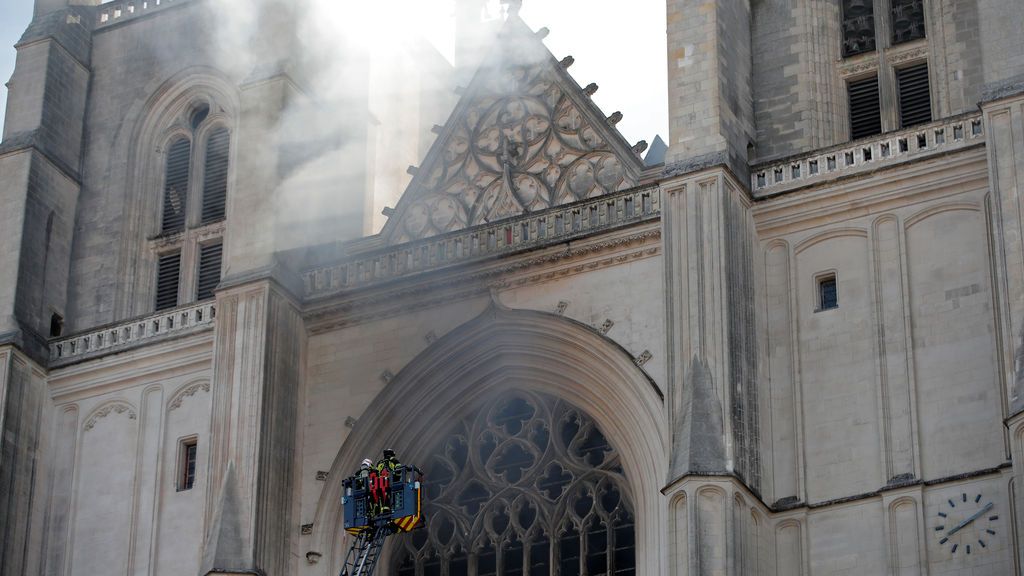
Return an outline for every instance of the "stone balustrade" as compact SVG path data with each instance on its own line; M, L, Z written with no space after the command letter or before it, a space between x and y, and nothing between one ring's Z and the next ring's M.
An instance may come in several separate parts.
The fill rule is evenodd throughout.
M97 27L112 24L116 22L120 22L144 13L153 9L171 4L180 3L186 0L124 0L117 2L113 2L101 5L97 13Z
M522 215L514 218L386 248L367 254L360 254L349 260L308 270L302 275L307 297L320 297L348 289L366 286L427 271L480 260L511 252L564 242L597 232L660 217L661 206L660 190L656 185L630 189Z
M839 178L854 175L905 162L938 155L984 143L984 130L981 113L972 113L865 139L787 159L754 166L751 175L751 189L755 197L764 197Z
M212 300L164 311L147 316L109 325L86 332L55 340L50 343L50 361L56 365L79 360L101 353L105 354L129 348L152 341L172 336L180 336L212 328L216 313L215 304Z

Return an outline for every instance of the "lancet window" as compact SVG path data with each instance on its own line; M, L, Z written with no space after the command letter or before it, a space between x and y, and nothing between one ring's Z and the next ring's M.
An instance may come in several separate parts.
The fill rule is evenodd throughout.
M225 116L205 100L197 100L174 126L163 149L161 209L158 234L151 241L155 264L153 298L155 310L172 308L186 302L211 298L221 276L222 260L222 244L228 187L230 135Z

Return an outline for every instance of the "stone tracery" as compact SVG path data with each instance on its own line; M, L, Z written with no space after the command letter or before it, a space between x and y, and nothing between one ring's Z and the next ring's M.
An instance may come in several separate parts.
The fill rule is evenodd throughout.
M486 405L459 421L429 456L426 510L429 526L401 542L392 557L399 576L464 575L635 574L633 511L619 457L590 418L570 404L544 395L516 391Z
M482 78L477 85L477 94L449 121L455 123L446 139L434 145L443 147L415 187L409 206L403 211L393 242L413 240L629 188L637 184L597 127L566 93L548 57L537 63L504 66Z

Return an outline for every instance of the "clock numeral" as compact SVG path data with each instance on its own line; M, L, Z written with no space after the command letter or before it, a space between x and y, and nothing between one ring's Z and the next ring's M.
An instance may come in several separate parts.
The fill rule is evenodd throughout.
M963 502L967 502L967 497L966 493L962 493L962 500Z
M943 512L939 512L938 515L943 518L947 518L947 514Z
M948 502L951 507L955 508L955 502L951 499L949 499Z
M974 502L977 503L979 502L982 496L980 495L982 494L978 494L975 499Z
M983 548L987 547L984 541L980 539L978 541L979 545L983 547Z
M951 549L951 553L953 553L955 554L958 548L958 544L954 544Z
M947 537L943 537L939 542L941 544L939 545L944 544L948 541L948 539Z
M944 526L943 525L939 525L939 526L934 527L935 531L940 531L944 530Z
M986 529L986 532L990 534L991 535L995 535L996 533L994 530L990 529Z
M999 517L998 515L994 515L987 518L991 521L994 521L999 519Z
M966 552L967 554L971 554L971 547L970 545L966 545Z

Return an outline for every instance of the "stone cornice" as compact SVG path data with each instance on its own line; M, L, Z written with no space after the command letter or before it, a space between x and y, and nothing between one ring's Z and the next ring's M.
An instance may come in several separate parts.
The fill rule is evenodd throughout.
M565 243L455 270L445 270L432 274L356 291L341 293L334 298L306 307L307 329L313 334L406 312L482 295L494 288L513 287L549 281L660 254L661 232L658 221L578 241Z
M199 332L212 329L216 312L215 304L211 300L169 310L162 311L143 317L110 324L82 333L50 341L50 367L64 366L77 362L128 350L148 343L186 336Z
M872 172L880 169L923 160L984 144L985 138L982 114L975 112L885 134L754 166L751 171L751 190L754 198L760 200L812 186Z
M808 503L797 500L783 502L782 500L770 505L764 502L760 494L750 488L742 478L735 473L726 471L689 473L679 477L666 484L661 490L662 494L669 494L675 488L689 481L720 481L733 482L754 499L764 511L774 514L797 512L809 512L881 497L886 493L897 490L903 490L913 487L930 487L1003 473L1011 470L1012 466L1011 462L1005 462L997 466L975 470L945 477L927 480L915 479L886 485L870 492L853 494L832 499Z
M660 190L655 184L630 189L511 218L497 222L356 255L338 263L313 268L302 273L305 297L314 300L369 286L386 284L398 279L435 273L442 270L506 258L510 255L560 245L605 232L659 219L661 208Z
M856 210L866 213L873 213L929 198L946 196L962 192L966 186L974 186L980 189L987 187L987 167L985 150L978 146L955 154L933 157L929 160L904 166L898 170L861 174L859 178L827 183L772 199L758 202L754 205L753 213L760 240L767 241L779 235L802 229L812 228L840 214Z

